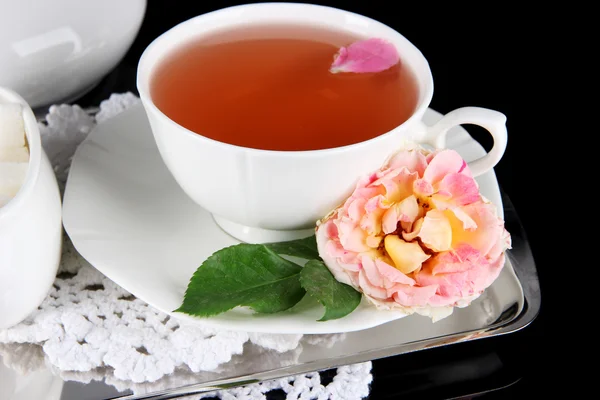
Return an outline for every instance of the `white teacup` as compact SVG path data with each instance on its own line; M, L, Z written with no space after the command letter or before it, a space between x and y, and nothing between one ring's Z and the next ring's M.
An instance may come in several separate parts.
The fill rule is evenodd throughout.
M39 129L36 118L27 102L18 94L11 90L0 87L0 103L17 103L23 105L23 116L25 132L29 149L29 164L25 179L15 197L0 209L0 329L19 323L38 307L47 295L55 279L60 260L62 243L62 214L60 193L53 169L42 147Z
M178 183L193 200L213 214L216 222L227 232L242 241L255 243L288 240L308 235L314 232L315 223L342 202L350 193L360 177L379 168L392 152L398 149L403 140L411 140L441 148L445 147L445 134L450 128L462 124L475 124L487 129L493 137L495 143L489 154L468 164L475 175L480 175L493 168L501 158L507 145L506 117L497 111L473 107L459 108L447 114L434 127L426 127L421 120L432 99L433 91L432 75L427 61L420 51L397 31L375 20L343 10L318 5L285 3L257 3L227 8L195 17L176 26L155 39L143 53L138 65L137 86L162 158ZM261 25L282 23L327 26L334 30L346 31L356 36L385 38L396 46L404 64L409 66L416 76L419 94L417 106L411 117L395 129L372 139L352 145L330 149L309 151L271 151L240 147L216 141L190 131L171 120L154 104L150 91L150 85L155 67L174 49L187 42L221 30L251 24Z

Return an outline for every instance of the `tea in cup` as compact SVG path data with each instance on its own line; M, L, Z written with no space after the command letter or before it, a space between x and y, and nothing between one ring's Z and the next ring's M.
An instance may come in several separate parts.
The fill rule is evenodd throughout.
M289 240L312 234L317 221L345 200L361 177L381 167L385 160L407 140L440 148L445 147L445 134L450 128L462 124L481 125L493 135L494 143L490 153L468 164L475 176L491 170L503 156L507 139L505 115L496 111L474 107L459 108L447 114L431 128L421 122L433 96L433 80L427 60L418 49L397 31L373 19L336 8L306 4L282 3L257 3L227 8L198 16L176 26L155 39L144 52L138 66L137 87L161 156L177 182L192 200L210 212L221 228L239 240L253 243ZM332 73L330 66L339 49L361 39L377 38L392 44L399 54L400 62L385 70L374 73Z

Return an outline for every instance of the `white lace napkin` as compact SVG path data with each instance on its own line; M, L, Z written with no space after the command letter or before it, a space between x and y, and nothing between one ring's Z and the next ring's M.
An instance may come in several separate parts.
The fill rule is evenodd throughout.
M65 234L64 250L58 276L48 296L36 311L20 324L0 332L0 354L8 367L23 372L49 367L64 379L84 382L103 380L120 391L129 389L136 393L144 393L196 382L200 373L210 377L225 373L241 363L258 362L265 365L284 366L296 362L303 345L319 343L326 346L343 339L344 335L281 335L225 331L182 322L171 318L128 293L88 264L76 251ZM72 157L77 147L97 123L101 123L139 101L135 94L114 94L101 103L99 111L94 115L76 105L52 106L44 122L40 124L43 146L52 163L62 191L66 181ZM319 372L275 380L219 392L215 395L223 399L244 399L265 398L265 393L277 389L283 390L289 399L359 399L368 396L371 377L371 362L338 368L332 381L324 386Z

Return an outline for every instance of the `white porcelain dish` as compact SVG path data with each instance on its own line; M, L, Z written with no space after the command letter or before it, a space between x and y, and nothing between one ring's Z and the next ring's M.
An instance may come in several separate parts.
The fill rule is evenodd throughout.
M208 211L195 204L178 185L163 162L156 146L143 107L137 105L98 125L78 149L73 160L64 196L63 215L65 230L82 256L101 272L134 295L160 310L179 318L225 329L277 333L326 333L355 331L372 327L400 318L404 314L385 311L377 311L364 304L345 318L324 322L317 322L324 310L316 303L303 302L287 312L269 315L253 315L244 309L238 308L208 319L195 318L171 312L180 306L189 280L196 268L215 251L238 242L219 228ZM450 147L455 149L468 161L484 155L483 149L463 128L454 128L448 138ZM488 290L487 302L505 293L521 293L520 285L511 268L507 266L498 279ZM477 178L483 194L497 205L502 214L502 203L495 173L491 171ZM440 119L441 115L429 109L424 120L428 125ZM427 318L419 316L412 316L408 318Z
M146 0L108 0L83 2L79 0L22 0L14 1L2 0L0 9L0 85L16 91L34 108L70 100L81 95L90 89L118 64L132 44L139 31L146 9Z
M31 109L25 100L13 91L0 87L0 103L19 103L23 105L23 116L30 157L29 166L22 186L13 199L0 209L0 329L9 327L21 321L41 304L55 279L60 259L62 241L61 200L59 190L54 172L41 144L40 134L36 119Z

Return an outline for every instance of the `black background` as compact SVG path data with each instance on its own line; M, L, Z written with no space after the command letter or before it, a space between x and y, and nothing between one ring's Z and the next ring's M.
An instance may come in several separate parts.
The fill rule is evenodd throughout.
M428 60L434 77L434 94L431 108L442 113L464 106L481 106L502 112L507 116L508 146L505 155L495 169L500 186L513 202L530 241L540 280L542 299L541 312L531 325L521 331L498 337L374 361L371 399L414 398L471 398L484 391L483 398L527 398L545 393L544 386L559 384L550 380L551 371L559 369L547 347L556 348L549 337L553 329L546 315L553 307L553 292L550 288L551 270L558 250L550 247L553 234L551 224L538 222L548 215L551 187L544 175L552 164L548 132L542 122L542 117L553 117L540 111L542 78L549 56L540 50L544 34L538 21L545 19L538 11L528 12L518 7L485 2L486 6L449 4L361 1L318 1L313 3L341 8L371 17L393 27L419 48ZM178 23L200 14L243 2L221 1L181 1L149 0L146 15L138 36L120 65L94 90L76 102L85 105L96 105L113 92L135 91L135 75L137 63L144 48L155 38ZM491 139L480 127L464 126L487 149L491 144Z

